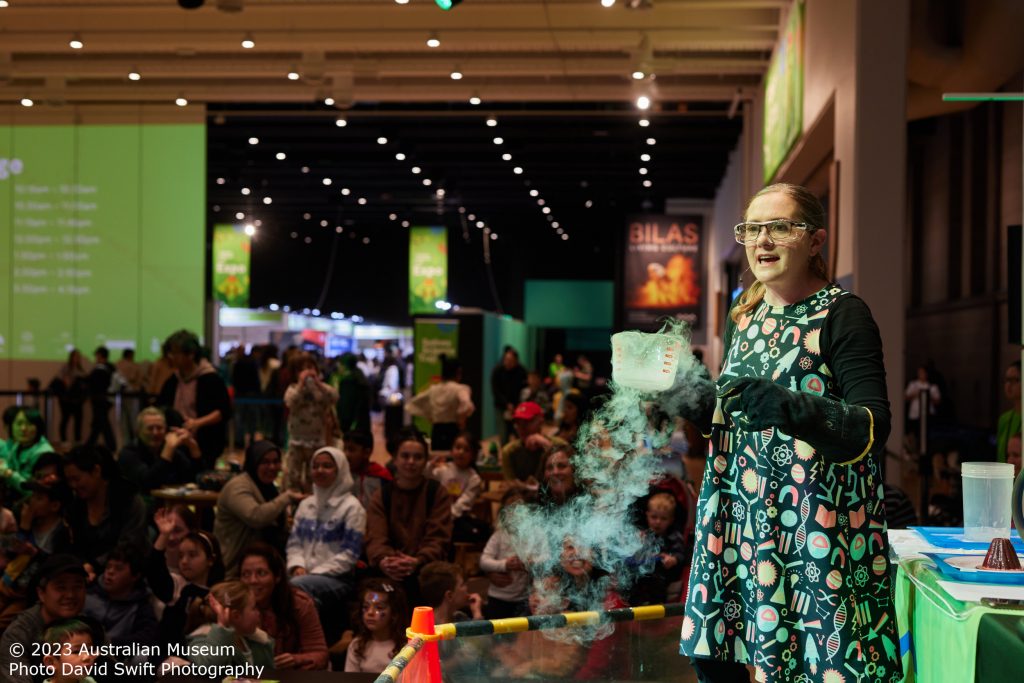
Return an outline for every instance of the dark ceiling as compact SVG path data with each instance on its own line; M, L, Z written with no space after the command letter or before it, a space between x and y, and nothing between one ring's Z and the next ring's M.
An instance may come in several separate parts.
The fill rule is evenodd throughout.
M704 103L650 114L648 128L638 125L643 113L624 106L550 105L492 110L482 107L357 108L343 113L348 125L336 126L337 113L325 109L210 109L208 176L210 223L235 222L236 211L261 223L254 239L251 306L276 304L356 314L377 322L407 322L407 229L401 225L446 225L449 230L449 300L463 307L478 307L522 316L524 279L614 279L616 270L616 251L627 214L663 212L667 198L712 199L741 130L741 118L727 118L728 103ZM489 242L495 287L491 288L482 246L488 229L498 236ZM498 125L485 125L492 114ZM552 211L544 215L539 200Z

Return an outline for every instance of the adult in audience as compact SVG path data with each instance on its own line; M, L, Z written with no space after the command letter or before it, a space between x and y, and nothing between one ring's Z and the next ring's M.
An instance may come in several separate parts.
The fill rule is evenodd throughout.
M287 545L287 567L293 585L305 591L313 598L322 617L331 614L344 614L345 599L353 592L352 572L362 553L366 528L366 512L352 492L353 482L345 455L337 448L323 447L314 454L311 464L313 495L299 503ZM331 636L341 635L331 630Z
M92 445L97 443L101 435L106 446L113 451L117 448L116 440L110 420L110 409L112 405L108 397L115 368L109 363L109 350L104 346L98 346L94 352L94 365L86 379L91 411L90 433L87 440L87 444Z
M518 352L512 346L507 346L504 351L501 362L491 371L491 383L493 402L501 418L500 422L502 443L506 442L512 430L515 409L522 389L526 384L527 379L525 369L520 365Z
M40 568L35 589L39 603L21 613L5 631L0 639L0 678L8 683L33 683L33 677L27 673L34 660L31 646L40 640L48 624L60 620L78 617L82 614L86 596L86 572L80 560L70 555L58 554L48 558Z
M575 443L580 427L586 419L588 406L586 398L581 394L570 393L563 397L562 408L562 417L556 436L566 442L571 444Z
M15 412L11 425L11 443L5 451L0 466L0 478L13 493L17 493L24 482L31 478L32 468L42 453L53 452L53 447L45 437L46 425L39 411L34 408L21 408Z
M576 495L579 491L574 465L572 460L575 452L572 446L563 443L553 445L545 452L541 461L541 470L543 474L543 479L540 491L539 502L555 505L562 505Z
M1000 415L997 427L997 461L1006 462L1007 443L1012 435L1022 433L1022 418L1021 361L1017 360L1010 364L1004 372L1004 393L1010 404L1011 408Z
M425 476L428 448L425 438L417 429L408 428L399 433L391 449L396 466L395 482L386 482L373 499L367 512L367 535L366 552L370 565L393 580L403 582L411 602L415 603L418 592L417 573L422 566L432 561L446 558L452 534L451 497L436 481Z
M336 408L339 430L345 435L352 431L371 432L371 414L372 392L368 378L358 366L358 357L352 353L344 353L339 360L336 373L331 379L339 394Z
M328 662L328 649L314 601L308 594L289 584L283 559L276 549L264 543L257 542L248 546L240 555L240 579L251 588L260 616L260 626L274 639L275 669L325 670Z
M118 464L124 477L136 485L141 492L148 493L154 489L193 482L201 469L202 455L197 442L189 430L177 428L168 431L166 417L161 409L154 407L147 407L140 412L136 420L136 440L121 449L118 459Z
M234 443L236 448L244 448L260 429L260 417L262 405L253 401L262 397L258 365L253 354L247 354L244 347L240 345L234 348L230 355L233 360L230 373L235 402L234 419Z
M523 402L518 405L514 411L516 438L504 447L501 453L501 465L503 475L506 481L521 484L531 488L536 488L542 473L541 461L545 451L554 445L562 447L568 445L564 440L557 437L545 437L541 432L544 421L543 411L538 404L530 402Z
M71 535L71 552L83 562L90 573L90 581L102 568L108 555L120 542L129 543L141 552L147 545L146 527L147 521L146 507L135 486L122 477L109 450L99 445L90 446L84 445L72 449L64 459L64 478L75 495L67 508L65 519Z
M72 349L69 353L68 358L51 384L51 389L56 389L61 415L59 427L60 442L67 443L67 425L70 420L73 424L73 431L74 443L80 443L82 439L82 421L84 404L87 392L86 373L84 365L84 359L79 349Z
M200 345L198 337L194 333L182 329L165 340L167 356L174 370L161 389L158 404L176 410L184 420L182 426L193 434L199 446L205 469L213 469L216 460L222 453L226 444L226 425L230 415L230 400L225 384L211 363L200 355Z
M237 578L241 551L253 541L262 540L269 542L272 546L283 548L287 534L285 523L285 511L289 503L301 501L307 495L297 490L278 491L274 483L281 469L281 452L279 447L270 441L263 440L253 442L246 451L244 472L233 478L224 486L218 499L215 515L214 533L221 545L228 578Z

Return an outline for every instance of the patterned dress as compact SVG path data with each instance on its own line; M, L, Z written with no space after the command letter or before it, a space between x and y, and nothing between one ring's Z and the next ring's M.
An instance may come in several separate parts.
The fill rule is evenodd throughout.
M845 683L896 683L902 679L878 454L886 435L876 431L874 445L852 445L847 464L829 463L808 444L772 428L751 434L737 427L719 404L715 411L708 460L697 510L696 540L680 646L682 655L754 665L758 681ZM864 302L832 283L801 302L778 308L763 302L727 332L728 348L720 382L742 375L769 379L790 389L864 405L840 385L874 387L874 403L870 406L877 429L882 419L887 434L888 416L878 332Z

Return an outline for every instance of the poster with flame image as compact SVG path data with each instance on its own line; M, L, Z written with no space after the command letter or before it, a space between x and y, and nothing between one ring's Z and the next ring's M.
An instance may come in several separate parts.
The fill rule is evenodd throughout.
M627 247L625 251L624 284L624 322L627 327L656 327L659 320L669 316L685 321L695 328L699 326L700 302L702 279L701 216L652 216L634 216L627 222Z

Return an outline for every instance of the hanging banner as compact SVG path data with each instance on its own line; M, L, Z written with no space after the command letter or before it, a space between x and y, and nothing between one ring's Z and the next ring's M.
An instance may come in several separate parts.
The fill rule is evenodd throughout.
M432 384L440 381L441 371L440 355L444 354L450 358L456 358L458 354L458 320L450 319L433 319L419 318L414 321L414 367L413 388L414 394L420 393ZM431 424L422 418L416 417L414 421L417 427L423 431L429 433Z
M447 229L443 227L413 227L410 231L409 264L409 315L436 313L438 309L436 303L447 298Z
M251 242L241 226L225 224L214 225L212 258L213 262L213 289L214 299L232 308L248 308L250 285L250 264Z
M802 134L804 54L803 42L804 24L804 2L798 2L792 5L786 26L777 44L765 77L765 84L763 150L764 182L770 183L793 145Z
M701 327L700 306L703 281L703 253L701 236L704 218L700 215L678 216L642 215L628 218L623 283L623 323L626 328L651 329L659 327L661 318L671 317L688 322L693 330Z

